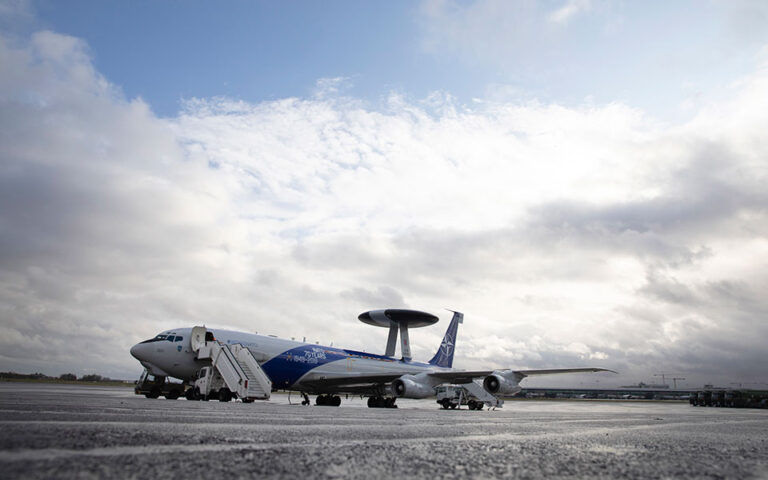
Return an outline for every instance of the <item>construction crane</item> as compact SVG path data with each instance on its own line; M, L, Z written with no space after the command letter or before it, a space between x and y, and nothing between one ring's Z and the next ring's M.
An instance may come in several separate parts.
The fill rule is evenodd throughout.
M665 377L670 376L673 382L674 386L673 388L676 389L676 381L679 380L685 380L685 378L681 377L674 377L674 375L680 375L675 373L660 372L660 373L655 374L652 376L659 377L659 375L662 379L662 383L667 386Z

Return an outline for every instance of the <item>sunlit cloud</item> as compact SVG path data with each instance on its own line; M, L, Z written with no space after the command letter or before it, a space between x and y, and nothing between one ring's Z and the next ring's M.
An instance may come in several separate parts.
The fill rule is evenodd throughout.
M558 24L566 24L579 14L589 11L592 6L592 0L567 0L563 6L550 13L548 17L549 21Z
M106 374L128 376L139 367L127 354L130 345L167 327L203 324L270 333L374 351L383 349L386 334L358 323L355 316L368 308L405 307L425 309L449 318L443 307L465 311L466 319L458 338L457 365L465 368L603 366L641 377L674 365L706 378L763 376L765 326L768 249L765 182L767 177L768 75L760 66L734 86L728 101L710 104L691 120L670 126L623 102L566 106L551 102L517 102L483 99L467 107L444 91L417 101L392 93L379 108L345 95L346 78L320 80L315 95L254 103L224 97L189 99L177 116L160 120L141 99L127 99L94 68L86 46L80 39L43 31L22 44L2 39L0 58L8 75L0 78L0 248L0 352L3 368L110 369ZM412 332L414 355L426 359L439 345L442 326Z

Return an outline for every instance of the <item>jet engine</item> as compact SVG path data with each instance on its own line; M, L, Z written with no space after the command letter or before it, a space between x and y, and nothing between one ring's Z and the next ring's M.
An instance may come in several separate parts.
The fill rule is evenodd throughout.
M392 382L392 391L396 397L419 399L426 398L435 395L434 386L427 379L425 375L413 375L407 374L400 377Z
M519 380L513 371L495 371L483 379L483 386L485 390L492 394L513 395L521 390L519 384Z

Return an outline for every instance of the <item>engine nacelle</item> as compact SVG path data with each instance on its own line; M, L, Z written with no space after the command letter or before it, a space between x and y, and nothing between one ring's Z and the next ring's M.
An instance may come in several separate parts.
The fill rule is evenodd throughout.
M508 372L494 371L492 374L487 376L483 381L483 386L485 390L492 394L513 395L520 391L519 380L514 377L514 372Z
M408 374L400 377L392 382L392 390L395 397L418 399L426 398L435 395L434 385L433 385L420 375L416 376Z

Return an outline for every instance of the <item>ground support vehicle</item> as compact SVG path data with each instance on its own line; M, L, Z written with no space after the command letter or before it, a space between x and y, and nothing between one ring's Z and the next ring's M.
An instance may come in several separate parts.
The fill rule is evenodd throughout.
M144 395L145 397L154 399L163 396L167 399L174 400L185 394L188 385L181 383L170 382L165 376L157 376L150 374L146 368L140 378L135 384L134 392L138 395Z
M237 398L248 404L256 399L265 400L269 399L272 388L272 383L248 349L241 344L226 344L215 340L210 332L203 327L194 327L191 334L191 347L197 354L197 360L209 361L211 365L200 368L194 386L186 397L191 400L208 400L214 398L224 402Z
M437 403L441 405L443 409L453 409L460 408L461 405L467 405L470 410L480 410L484 407L484 403L469 392L470 391L461 385L441 385L436 388Z
M691 405L696 406L707 406L737 408L768 408L768 391L750 390L708 390L691 393L690 398Z

